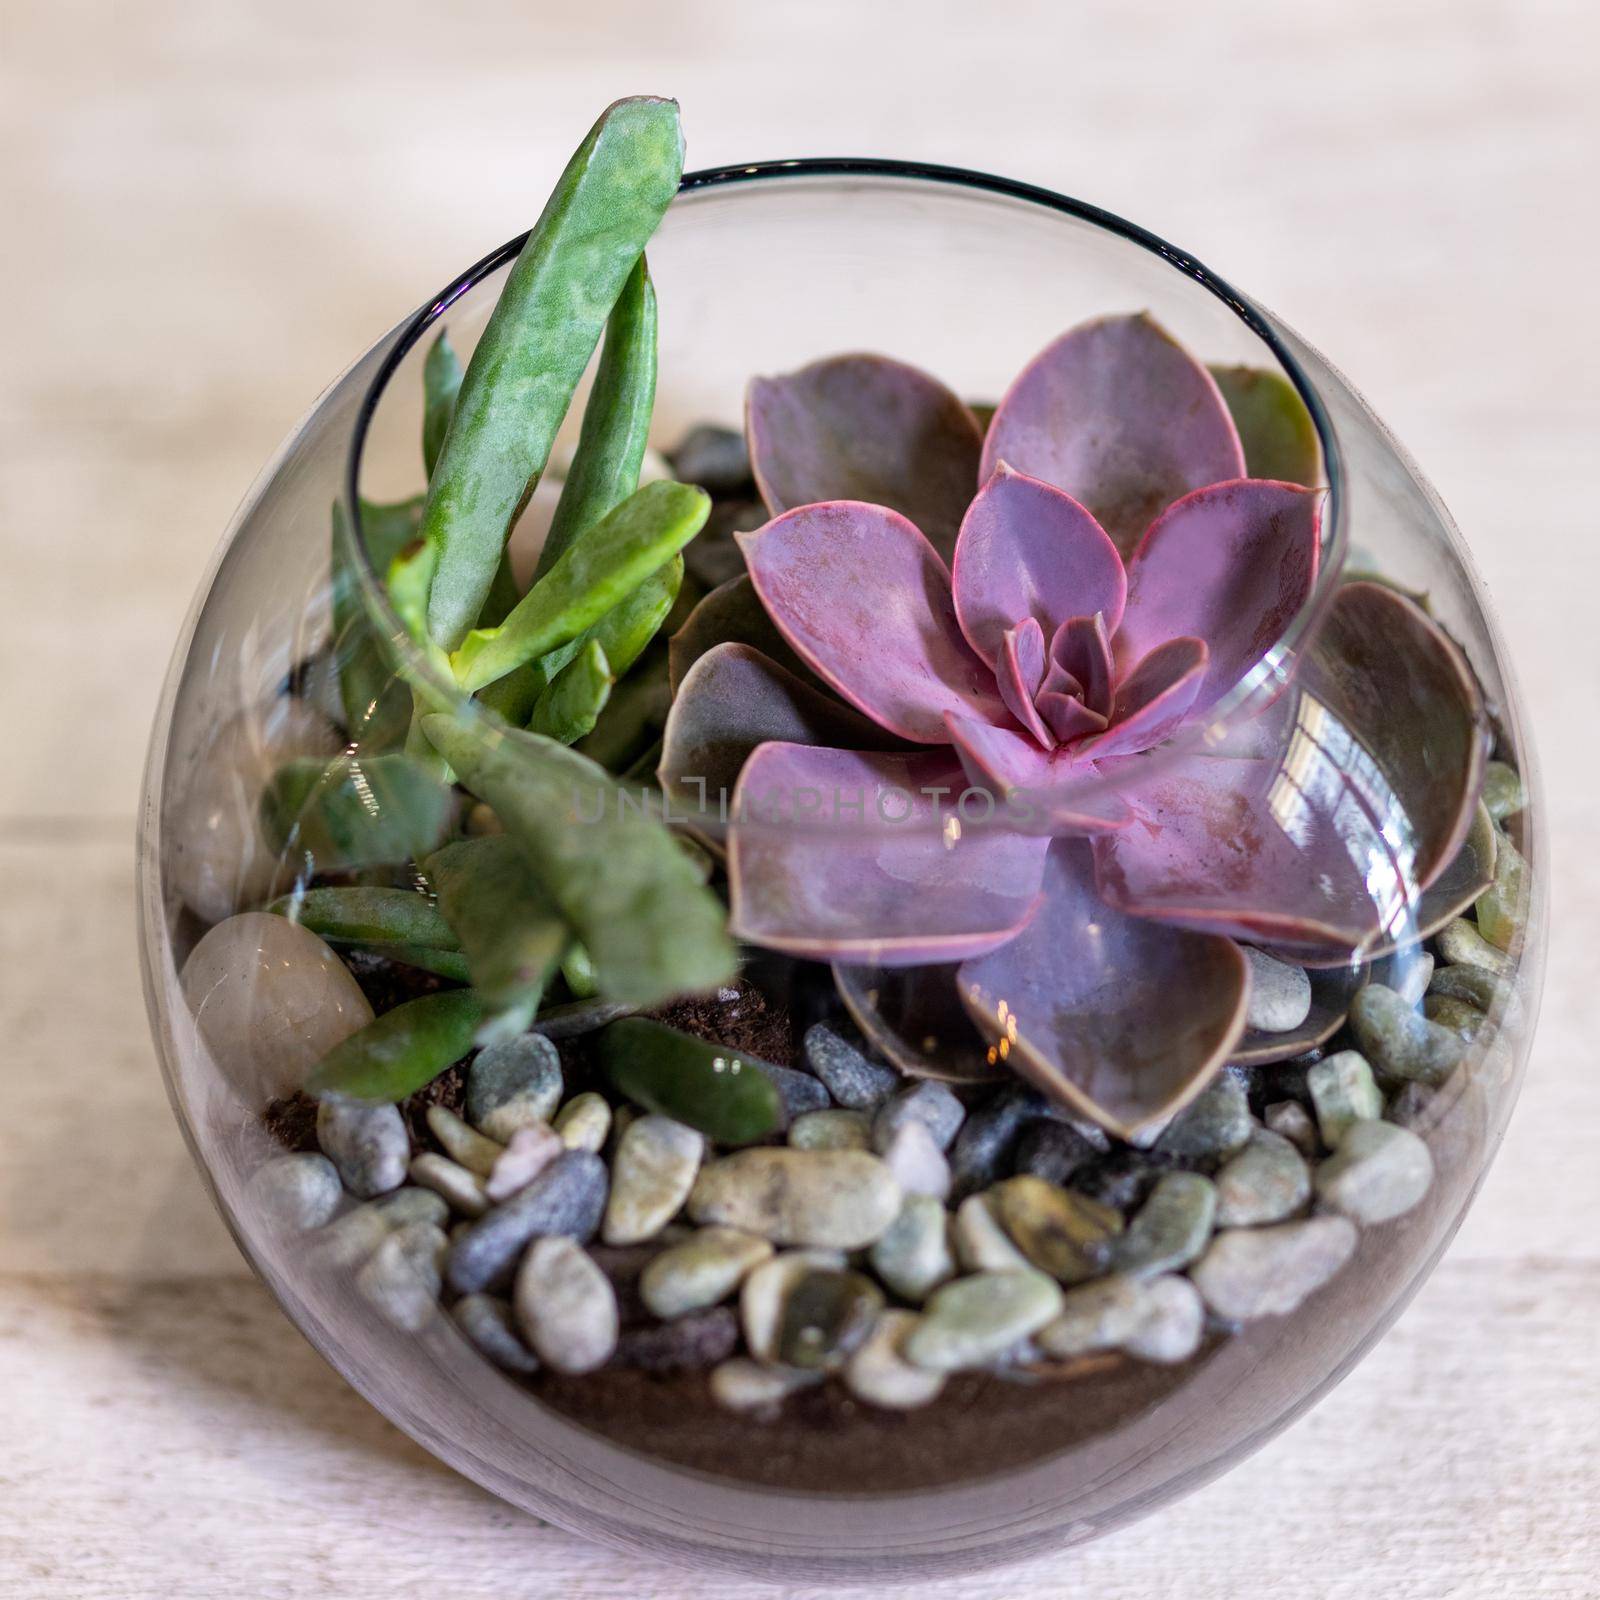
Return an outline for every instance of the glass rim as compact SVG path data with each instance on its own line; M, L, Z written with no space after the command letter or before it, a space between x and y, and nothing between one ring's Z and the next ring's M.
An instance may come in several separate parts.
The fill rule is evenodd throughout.
M841 156L773 159L702 169L684 174L674 204L725 191L807 180L855 178L957 190L1017 201L1097 228L1149 252L1220 301L1264 344L1306 407L1316 431L1326 479L1321 555L1314 587L1277 639L1203 715L1148 758L1159 765L1220 746L1234 722L1273 702L1286 686L1297 650L1307 642L1342 580L1348 543L1341 449L1321 396L1268 317L1255 304L1197 258L1148 229L1102 207L1032 183L956 166L887 158ZM442 674L395 613L383 577L372 569L362 528L359 486L364 449L374 415L400 365L452 305L518 257L532 229L517 234L464 270L398 327L360 402L347 455L341 493L346 513L340 531L370 616L383 629L398 660L454 710L494 722L493 715ZM1086 774L1085 790L1104 787Z

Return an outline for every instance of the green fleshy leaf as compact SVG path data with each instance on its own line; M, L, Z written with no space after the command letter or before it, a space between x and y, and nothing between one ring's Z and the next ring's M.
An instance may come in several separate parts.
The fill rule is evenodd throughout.
M592 638L579 654L542 694L529 719L529 731L555 739L564 744L571 744L591 732L610 695L615 677L602 645Z
M645 750L663 727L672 702L664 657L652 656L640 669L617 684L594 730L576 746L580 754L610 771L621 771Z
M308 853L321 873L419 858L437 848L447 832L453 807L450 790L421 764L402 753L371 757L303 758L286 763L271 777L260 802L263 828L274 848Z
M297 922L325 940L338 943L381 944L412 944L446 950L458 948L458 940L440 910L424 895L409 889L378 887L320 887L289 894L273 902L267 909Z
M487 1010L481 1000L469 990L449 990L412 1000L389 1010L333 1048L309 1075L305 1090L314 1097L337 1096L372 1102L397 1102L418 1091L467 1054Z
M495 1009L526 1008L529 1019L570 940L569 928L512 840L504 835L492 835L450 843L427 861L424 868L439 897L440 908L465 951L474 988L487 1005Z
M454 413L463 377L463 369L449 338L448 331L442 329L425 357L423 373L424 391L424 411L422 435L422 450L426 474L431 479Z
M598 985L592 961L582 945L575 942L569 949L562 963L562 975L574 999L581 1000L594 998L598 993Z
M349 949L378 957L433 974L463 985L470 984L471 978L467 957L458 950L399 943L379 943L352 944Z
M598 1038L598 1059L615 1089L648 1111L665 1115L696 1129L721 1145L745 1145L767 1137L784 1125L783 1105L773 1080L763 1069L764 1063L726 1046L639 1017L611 1023Z
M542 671L552 680L591 640L600 643L617 679L622 677L645 650L673 610L684 577L684 562L681 553L655 572L572 643L546 655L541 662Z
M472 631L451 661L459 684L470 693L576 639L678 553L702 527L710 510L710 498L700 489L667 481L648 483L580 535L497 628Z
M479 616L511 528L547 464L549 450L612 309L679 186L684 142L675 101L641 97L619 101L605 112L574 154L515 263L467 368L430 487L423 519L423 535L436 556L428 602L428 633L447 649L457 648Z
M1241 366L1212 366L1209 370L1220 388L1243 444L1248 475L1253 478L1277 480L1310 487L1318 485L1321 475L1319 442L1311 415L1294 386L1279 372Z
M659 820L644 813L602 769L560 744L528 733L465 724L449 716L429 716L424 730L469 790L489 804L593 960L599 991L606 998L638 1005L658 1004L679 994L712 988L732 977L738 962L721 900L698 881L694 867Z

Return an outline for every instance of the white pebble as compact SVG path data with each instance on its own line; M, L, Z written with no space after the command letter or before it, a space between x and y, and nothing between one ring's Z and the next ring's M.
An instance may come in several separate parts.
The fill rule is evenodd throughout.
M945 1373L917 1367L905 1359L901 1345L919 1321L915 1313L892 1308L882 1314L868 1339L850 1356L843 1373L845 1384L858 1399L885 1410L911 1410L933 1402L942 1390L946 1380Z

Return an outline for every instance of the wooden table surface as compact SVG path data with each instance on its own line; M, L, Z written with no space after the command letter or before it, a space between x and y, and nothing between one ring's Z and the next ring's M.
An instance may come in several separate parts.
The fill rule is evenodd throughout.
M1175 239L1271 305L1355 377L1453 506L1499 608L1541 744L1554 855L1554 928L1544 1015L1525 1092L1498 1162L1450 1254L1388 1339L1323 1406L1235 1472L1154 1519L1074 1554L939 1589L952 1596L1417 1597L1600 1594L1600 1005L1596 448L1600 419L1595 281L1599 21L1584 0L1260 0L1196 5L686 1L555 7L536 0L220 3L5 0L0 48L0 192L6 320L0 394L0 665L8 756L0 765L0 996L7 1114L0 1122L0 1592L21 1597L731 1596L760 1590L622 1559L515 1513L429 1460L327 1371L247 1273L203 1195L166 1107L145 1028L133 944L133 823L143 745L169 648L210 550L249 480L330 375L454 270L527 223L566 152L603 102L628 91L681 97L694 164L807 152L923 156L1002 171L1104 202Z

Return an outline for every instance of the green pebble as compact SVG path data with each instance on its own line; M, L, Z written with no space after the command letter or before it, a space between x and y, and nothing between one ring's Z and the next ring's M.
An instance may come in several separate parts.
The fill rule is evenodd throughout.
M640 1106L683 1122L721 1145L744 1145L766 1138L783 1126L782 1102L772 1080L764 1072L765 1063L729 1048L642 1018L628 1018L612 1023L598 1037L598 1061L617 1090Z
M1526 862L1509 839L1502 835L1498 842L1494 881L1476 903L1475 914L1479 932L1490 945L1502 952L1510 951L1521 935L1527 912Z
M1502 1025L1516 1027L1523 1016L1520 998L1509 979L1486 968L1467 966L1455 966L1441 969L1432 976L1427 994L1447 997L1465 1002L1483 1012Z
M1363 1054L1383 1073L1391 1077L1419 1081L1432 1085L1443 1082L1463 1057L1463 1044L1455 1034L1413 1011L1398 994L1382 985L1369 984L1358 993L1350 1008L1349 1021Z
M1509 976L1515 966L1512 960L1487 942L1473 922L1465 918L1457 918L1445 926L1437 936L1439 952L1443 960L1450 965L1479 967L1503 976Z
M1465 1043L1471 1043L1482 1031L1494 1028L1486 1014L1467 1001L1445 995L1434 994L1427 997L1423 1008L1425 1017L1434 1024L1449 1031Z
M1351 1125L1358 1121L1380 1118L1383 1114L1384 1098L1367 1060L1358 1051L1346 1050L1324 1058L1308 1070L1306 1080L1316 1114L1322 1141L1330 1150L1335 1149Z
M1217 1187L1208 1179L1193 1172L1175 1172L1164 1175L1126 1229L1111 1245L1110 1264L1118 1273L1141 1279L1181 1269L1199 1256L1205 1248L1213 1228L1217 1204Z
M951 1371L983 1366L1000 1358L1059 1315L1064 1301L1060 1287L1045 1273L1024 1269L977 1273L949 1284L934 1292L920 1321L907 1336L902 1352L912 1364L934 1371Z
M883 1292L863 1274L851 1271L820 1268L804 1272L791 1286L784 1301L777 1342L777 1355L781 1363L806 1370L836 1370L870 1335L884 1306Z
M792 1148L818 1150L835 1149L871 1150L871 1120L864 1112L835 1108L805 1113L795 1119L790 1128L787 1141Z
M1518 770L1503 762L1490 760L1485 769L1482 792L1483 803L1493 818L1498 822L1521 811L1527 804L1526 791Z
M1007 1234L1032 1264L1064 1283L1079 1283L1104 1271L1110 1259L1113 1239L1123 1231L1123 1219L1119 1211L1032 1175L1022 1175L1007 1180L988 1191L996 1213Z

